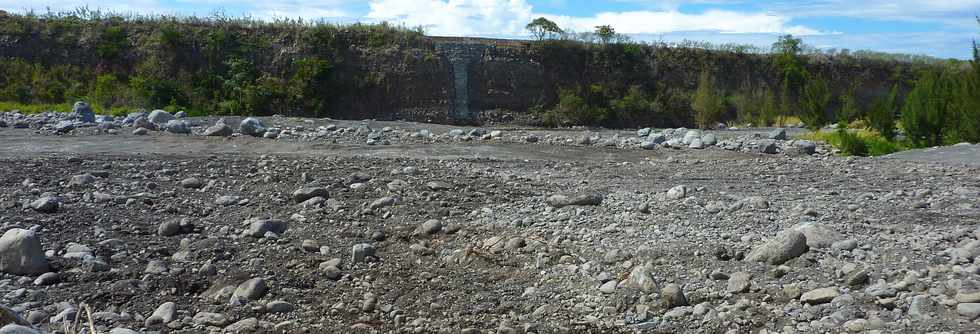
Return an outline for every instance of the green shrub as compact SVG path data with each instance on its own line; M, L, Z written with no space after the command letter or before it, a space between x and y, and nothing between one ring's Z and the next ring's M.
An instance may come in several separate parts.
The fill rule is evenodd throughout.
M901 114L902 126L909 141L916 147L925 147L942 145L944 141L944 136L948 127L949 116L951 116L953 84L946 72L931 70L923 74L916 82L915 86L908 95Z
M120 58L127 52L130 46L125 29L121 26L109 26L103 30L95 50L97 55L102 59L110 61L118 60Z
M826 124L827 120L826 114L831 98L831 92L826 82L820 76L807 81L800 99L800 118L806 125L809 129L814 130L819 128Z
M582 125L589 125L602 124L608 120L609 110L606 106L590 104L590 102L595 103L600 103L604 100L600 97L604 92L601 85L593 84L584 91L579 87L572 89L559 89L559 100L556 106L551 110L551 114L546 116L546 123L555 126Z
M626 95L612 102L613 117L618 125L629 127L639 127L639 123L649 119L655 111L654 106L654 101L644 92L640 86L635 85L630 87Z
M717 91L715 82L713 77L707 69L703 69L700 75L699 80L698 88L694 96L691 106L695 113L695 119L698 125L702 128L709 128L720 119L724 105L724 99Z
M848 130L846 124L841 122L836 132L838 143L837 147L840 149L842 154L848 156L868 156L869 150L866 142L859 137L858 135L853 133Z
M872 102L867 114L865 118L869 126L880 134L884 138L890 140L895 137L895 118L896 114L895 107L895 102L897 98L897 85L893 87L888 98L875 98Z

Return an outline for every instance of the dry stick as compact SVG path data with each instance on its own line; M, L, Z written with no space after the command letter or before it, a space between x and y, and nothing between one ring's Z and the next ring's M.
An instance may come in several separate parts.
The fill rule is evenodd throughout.
M81 312L82 311L81 307L79 307L76 312L74 323L67 332L71 334L72 334L76 333L80 322Z
M87 314L90 332L90 334L97 334L94 324L92 316L91 309L86 303L84 306Z

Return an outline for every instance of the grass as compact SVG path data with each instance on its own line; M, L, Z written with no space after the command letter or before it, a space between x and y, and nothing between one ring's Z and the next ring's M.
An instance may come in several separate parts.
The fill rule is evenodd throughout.
M876 132L864 129L851 132L867 148L866 154L855 154L862 156L879 156L889 154L909 149L902 143L891 141L886 139ZM846 139L841 137L836 131L819 131L803 135L800 138L813 141L825 142L841 150L843 155L851 155L849 151L849 147L845 147L845 143ZM847 146L854 145L847 142Z
M48 112L70 112L73 108L73 103L59 103L55 104L35 103L27 104L16 102L8 102L0 101L0 112L7 112L17 110L23 114L38 114ZM96 114L103 115L110 115L118 117L125 116L139 109L135 107L121 107L115 106L108 109L98 105L90 105ZM199 109L189 108L167 107L163 109L173 113L183 110L191 117L204 116L207 114Z
M777 116L774 126L779 127L794 126L802 122L800 118L795 116Z

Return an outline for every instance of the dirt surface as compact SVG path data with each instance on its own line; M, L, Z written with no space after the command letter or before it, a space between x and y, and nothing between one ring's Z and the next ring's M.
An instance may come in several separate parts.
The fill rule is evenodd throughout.
M976 165L943 164L941 159L868 159L815 155L758 154L719 148L642 150L628 145L579 145L573 139L585 130L554 131L506 128L494 140L445 136L457 128L426 124L269 119L284 129L336 126L329 136L297 135L272 139L245 136L209 137L152 131L146 136L133 135L128 127L105 133L84 127L60 135L40 128L0 128L0 219L4 231L31 230L45 255L0 244L4 259L43 258L49 267L27 274L5 267L0 286L3 304L41 331L60 331L82 304L90 305L99 333L126 328L139 332L174 333L229 332L311 333L365 332L522 333L637 332L668 333L980 332L980 265L980 171ZM358 132L362 127L387 128L388 145L364 143L373 135ZM771 129L718 131L718 137L759 137ZM628 141L637 135L631 131L591 131L596 137ZM45 198L53 200L54 210L41 206ZM427 129L433 137L413 136ZM214 118L193 121L208 126Z

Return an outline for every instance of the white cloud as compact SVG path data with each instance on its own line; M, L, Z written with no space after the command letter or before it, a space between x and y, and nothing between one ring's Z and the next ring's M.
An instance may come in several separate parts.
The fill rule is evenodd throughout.
M457 36L462 35L523 35L523 28L532 17L532 7L524 0L382 0L371 0L370 5L370 11L365 17L374 20L401 23L410 26L423 26L429 34Z
M844 16L849 17L885 20L924 22L935 22L951 26L967 28L975 27L976 23L974 15L980 12L980 0L865 0L861 1L847 0L814 0L805 2L795 1L778 1L763 6L782 13L793 13L794 16L823 17L827 16L836 17Z
M789 25L790 17L764 13L745 13L729 11L711 10L696 14L683 13L675 10L660 11L603 12L591 17L550 16L558 25L577 31L592 31L595 26L609 24L619 33L632 34L654 34L683 31L710 31L726 33L788 33L796 35L815 35L824 33L813 29L797 25Z
M807 27L787 24L791 18L787 16L763 13L746 13L730 11L712 10L694 14L684 13L674 10L604 12L588 17L562 16L533 13L533 7L524 0L372 0L370 4L370 12L367 17L374 20L403 23L409 26L424 26L428 33L436 35L453 35L527 36L523 26L534 17L543 16L553 20L567 30L592 31L595 26L609 24L622 34L651 34L681 31L712 31L728 33L789 33L797 35L813 35L823 33Z

